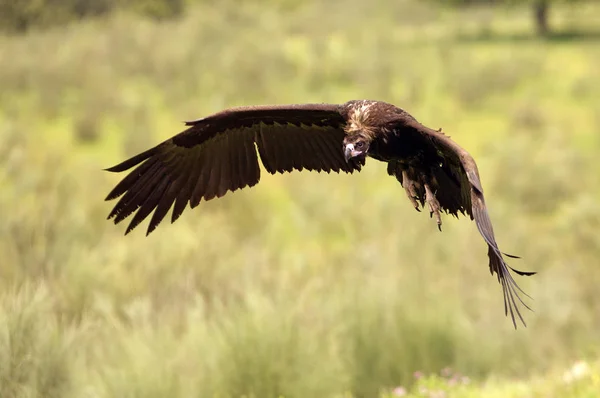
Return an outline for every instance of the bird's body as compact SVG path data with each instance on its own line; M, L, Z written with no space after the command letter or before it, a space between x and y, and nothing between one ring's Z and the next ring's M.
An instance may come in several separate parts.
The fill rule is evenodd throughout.
M208 117L185 123L190 128L156 146L107 170L120 173L137 165L107 196L107 201L122 196L109 215L117 223L135 212L126 234L153 212L147 233L152 232L173 206L172 223L179 217L188 203L192 209L201 201L223 196L228 192L257 184L260 178L259 157L267 172L274 174L301 169L352 173L360 170L368 156L387 163L387 172L401 183L410 201L417 210L426 204L441 230L441 212L457 216L464 213L474 220L488 247L490 271L497 274L504 291L505 310L510 313L516 328L515 314L524 322L517 306L518 301L525 306L518 293L520 289L510 274L509 268L521 275L534 274L514 270L506 264L495 240L493 229L486 207L478 171L474 159L463 149L440 131L427 128L402 109L382 101L354 100L341 105L311 104L244 107L231 108Z

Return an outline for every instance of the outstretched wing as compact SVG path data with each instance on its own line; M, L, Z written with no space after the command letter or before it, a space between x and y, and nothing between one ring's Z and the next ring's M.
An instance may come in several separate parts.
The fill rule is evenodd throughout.
M520 275L530 276L536 272L526 272L515 270L506 263L502 255L513 258L518 257L502 253L498 247L489 215L487 209L477 166L471 155L465 150L440 131L436 131L425 126L413 119L406 119L405 123L406 127L411 128L423 137L422 144L429 147L425 151L433 149L442 163L432 169L431 176L437 189L435 196L441 208L447 212L456 216L458 212L467 213L475 222L480 233L488 246L489 267L492 274L496 273L503 290L505 314L509 313L516 329L516 323L515 314L520 320L526 326L519 309L519 303L530 309L523 301L519 292L529 297L518 285L512 276L509 269Z
M146 234L153 231L174 204L171 222L176 221L189 202L191 208L196 207L202 199L207 200L223 196L228 192L257 184L260 177L258 155L269 174L280 173L306 169L329 172L333 171L350 173L361 168L362 164L357 162L346 163L342 149L344 119L338 111L338 105L320 104L304 104L300 105L243 107L232 108L202 119L186 122L189 128L158 145L108 169L112 172L121 172L136 166L108 195L106 201L121 197L108 216L117 224L135 212L126 231L126 235L154 211Z

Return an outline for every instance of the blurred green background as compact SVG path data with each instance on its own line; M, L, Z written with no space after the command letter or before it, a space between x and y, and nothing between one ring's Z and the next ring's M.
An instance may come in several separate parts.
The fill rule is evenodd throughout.
M0 397L376 397L381 396L472 397L594 397L600 389L600 157L600 2L548 2L546 29L539 28L539 2L374 0L159 1L1 0L0 5L0 247ZM357 176L300 173L272 176L264 172L260 185L186 211L177 224L163 224L147 238L143 227L124 238L125 225L115 226L105 218L113 205L102 200L121 177L101 170L182 130L181 120L195 119L235 105L343 101L366 98L384 100L406 109L424 124L445 131L476 157L501 250L523 256L510 265L540 274L517 280L532 297L534 312L524 313L529 327L515 330L503 311L501 287L489 272L485 245L472 221L445 217L442 234L426 214L414 212L400 185L386 174L385 165L372 160Z

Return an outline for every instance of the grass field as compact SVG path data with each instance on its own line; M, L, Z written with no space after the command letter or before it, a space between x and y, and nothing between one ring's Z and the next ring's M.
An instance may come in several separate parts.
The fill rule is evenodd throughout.
M592 397L600 388L600 263L600 157L600 37L578 34L600 25L600 3L556 7L552 24L566 34L540 41L531 35L529 16L519 9L446 11L421 2L378 0L371 3L351 0L344 2L280 2L268 8L249 1L194 9L181 21L154 23L123 15L0 40L0 397L391 397L406 394L435 397ZM472 221L445 217L443 234L426 214L414 212L400 185L386 175L385 166L371 160L359 175L300 173L272 176L264 172L260 185L186 211L177 224L163 224L147 238L143 227L124 238L124 226L105 221L112 204L102 201L120 177L101 170L180 131L182 120L194 119L230 106L260 103L341 102L355 98L384 99L408 110L424 124L443 129L476 157L501 250L523 257L510 263L516 268L540 272L536 277L518 279L535 311L524 314L529 326L515 331L503 312L501 287L489 273L485 246Z

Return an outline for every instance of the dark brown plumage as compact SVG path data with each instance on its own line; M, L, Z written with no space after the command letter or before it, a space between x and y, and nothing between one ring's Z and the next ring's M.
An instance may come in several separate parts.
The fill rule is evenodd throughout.
M425 127L405 111L393 105L379 101L357 100L340 105L318 104L242 107L232 108L202 119L186 122L188 129L156 146L108 169L113 172L121 172L136 166L109 194L105 200L120 198L109 215L117 223L134 214L126 232L128 233L153 212L147 232L152 232L173 206L171 223L178 219L188 203L192 209L202 201L224 196L227 192L255 185L260 179L259 157L266 170L271 174L301 169L352 173L360 170L368 156L387 163L387 172L401 183L410 201L417 210L426 204L441 231L441 211L456 216L460 213L474 219L478 229L488 246L490 273L496 273L503 289L505 313L510 315L516 328L515 315L525 324L518 307L519 302L528 308L519 295L520 289L509 270L521 275L531 275L535 273L518 271L508 266L503 258L504 253L499 250L487 210L476 163L468 153L440 131Z

